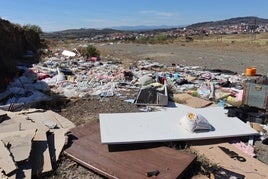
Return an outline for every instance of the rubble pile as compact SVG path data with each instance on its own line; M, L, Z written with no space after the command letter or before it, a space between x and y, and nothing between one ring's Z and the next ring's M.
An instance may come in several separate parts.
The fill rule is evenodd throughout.
M32 178L32 176L40 176L42 174L53 170L53 165L55 165L64 146L68 142L67 137L69 130L76 126L67 119L52 111L46 111L38 109L29 109L18 112L12 112L0 110L0 149L0 169L2 178Z

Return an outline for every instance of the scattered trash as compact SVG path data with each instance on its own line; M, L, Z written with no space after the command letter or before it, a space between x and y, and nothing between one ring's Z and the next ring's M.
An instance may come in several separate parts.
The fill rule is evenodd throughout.
M148 172L146 174L147 177L151 177L154 176L154 177L159 175L160 171L159 170L156 170Z
M201 108L216 104L220 106L214 109L218 111L221 118L226 120L226 126L231 125L237 126L246 129L241 133L231 130L231 134L236 136L258 134L251 130L255 129L260 133L266 133L265 127L267 127L268 118L267 111L268 104L267 99L267 85L268 81L267 77L256 75L256 69L253 68L247 69L245 76L227 70L215 69L208 70L198 66L193 66L173 65L170 67L148 59L137 61L128 67L122 65L118 59L101 59L96 57L88 58L84 58L75 48L73 51L65 50L56 50L52 56L45 57L44 61L29 68L22 66L18 66L19 72L15 79L10 79L6 90L0 93L0 109L8 111L19 111L26 108L34 104L52 100L51 94L61 95L67 98L87 98L90 96L98 96L99 100L104 100L115 95L126 102L130 103L134 103L140 107L140 111L147 112L155 111L152 106L168 106L171 98L174 102L197 108ZM15 115L25 115L42 127L38 130L34 131L35 137L30 136L31 140L26 140L33 150L37 150L39 141L45 140L43 147L50 146L53 140L57 141L59 149L53 152L46 150L43 154L33 153L35 159L37 160L51 156L40 170L39 165L35 165L31 171L35 175L52 170L51 163L58 159L60 151L64 145L66 135L70 126L63 124L58 121L60 117L53 118L50 112L40 112L34 111L33 113L17 114ZM182 127L196 135L205 135L200 138L210 138L212 136L207 136L203 133L211 132L213 137L217 138L231 135L226 133L227 129L214 136L213 135L218 132L219 124L214 125L213 121L211 116L213 112L209 109L205 112L201 110L190 108L180 106L182 110L176 118L178 123L179 116ZM195 136L178 137L162 136L155 134L154 137L144 141L188 140L199 138ZM17 123L8 125L4 128L1 124L6 123L6 116L11 115L11 113L0 113L0 128L6 132L11 129L19 130ZM228 122L230 117L237 117L243 122L250 121L252 128L247 128L242 123L239 123L235 120ZM253 156L252 146L239 143L240 148ZM121 141L116 139L115 142L123 143L134 142L144 142L142 138L129 140L125 138ZM13 162L5 169L7 173L16 170L16 163ZM15 146L19 145L7 137L2 140ZM133 93L136 89L137 95L133 97L126 96L123 92ZM155 116L154 122L157 123L158 115L153 113L146 117L150 122L151 115ZM227 116L218 110L223 108L227 109ZM148 172L147 175L156 176L160 173L155 169L156 174ZM7 153L6 149L0 146L0 152ZM242 161L241 157L232 155L232 157ZM32 56L32 54L29 50L25 55ZM165 120L168 116L159 113ZM166 120L161 126L161 131L166 124ZM24 154L22 158L27 159L30 157ZM267 138L261 135L264 139L261 141L265 143ZM133 118L128 116L119 116L123 118ZM49 114L49 118L41 117ZM101 125L101 133L105 129ZM134 132L135 126L130 126ZM48 130L51 135L45 135ZM253 144L255 139L250 140ZM15 151L9 150L16 155ZM138 117L145 119L142 115ZM104 118L101 114L99 118ZM185 115L186 110L189 114ZM203 115L199 114L200 110ZM37 129L36 125L33 129Z
M77 55L73 52L66 50L65 49L62 53L62 55L69 57L73 57Z
M227 148L220 146L219 147L220 149L231 158L234 158L232 159L237 160L241 162L246 162L246 159L244 157L240 156L235 152L230 150Z

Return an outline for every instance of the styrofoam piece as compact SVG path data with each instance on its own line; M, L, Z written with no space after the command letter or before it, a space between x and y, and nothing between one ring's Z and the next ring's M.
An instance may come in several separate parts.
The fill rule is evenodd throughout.
M77 55L74 53L74 52L66 50L63 50L62 55L69 57L73 57Z
M226 112L222 107L215 107L196 109L182 105L178 105L178 107L171 110L157 112L139 113L124 113L104 114L100 114L101 142L107 144L139 143L148 142L182 141L191 140L209 139L216 138L234 137L256 135L259 133L236 117L233 118L227 117ZM189 112L194 112L203 115L212 126L212 130L208 132L196 133L192 133L186 130L179 124L179 120Z

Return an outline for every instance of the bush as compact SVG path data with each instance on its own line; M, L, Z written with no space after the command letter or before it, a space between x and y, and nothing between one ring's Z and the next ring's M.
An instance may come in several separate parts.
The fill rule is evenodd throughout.
M88 58L91 57L99 57L100 55L99 49L98 51L95 46L91 45L88 45L86 48L82 49L82 51L81 55Z
M28 25L24 25L23 28L26 30L32 30L38 33L39 34L43 33L42 32L42 30L40 26L36 25L26 24Z

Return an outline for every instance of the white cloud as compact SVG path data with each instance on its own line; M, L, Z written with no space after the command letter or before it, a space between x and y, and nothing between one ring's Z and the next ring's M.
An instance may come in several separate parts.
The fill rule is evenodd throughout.
M166 12L162 11L148 10L143 10L145 11L140 11L140 14L146 15L150 15L162 17L166 17L170 18L171 17L175 17L179 15L176 13Z

